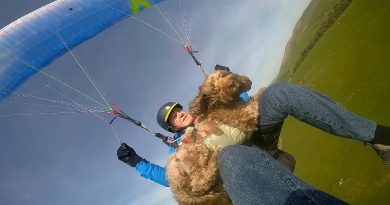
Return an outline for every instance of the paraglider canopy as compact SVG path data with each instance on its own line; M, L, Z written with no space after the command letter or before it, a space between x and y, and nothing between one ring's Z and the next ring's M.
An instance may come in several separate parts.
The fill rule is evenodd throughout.
M0 92L0 101L7 96L33 74L38 72L57 58L83 42L91 38L121 20L139 12L146 8L150 8L153 4L161 2L162 0L103 0L62 0L55 1L43 7L24 16L0 30Z

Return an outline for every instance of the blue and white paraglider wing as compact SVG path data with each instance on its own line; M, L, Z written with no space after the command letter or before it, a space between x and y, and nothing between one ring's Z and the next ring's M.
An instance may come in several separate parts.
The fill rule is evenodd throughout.
M162 1L164 0L58 0L42 7L22 17L0 30L0 101L6 97L27 79L32 75L40 70L71 49L100 33L100 32L131 15Z

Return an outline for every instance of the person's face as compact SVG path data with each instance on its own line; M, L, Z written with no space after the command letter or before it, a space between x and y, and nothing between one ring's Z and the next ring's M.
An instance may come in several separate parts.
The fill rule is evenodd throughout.
M171 125L171 129L175 131L185 128L191 125L194 121L194 120L193 116L179 108L174 108L169 117L168 118L169 124Z

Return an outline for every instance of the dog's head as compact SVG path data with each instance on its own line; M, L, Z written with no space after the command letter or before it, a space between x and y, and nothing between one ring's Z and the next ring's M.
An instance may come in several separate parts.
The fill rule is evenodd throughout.
M203 83L199 88L199 93L190 104L190 113L195 116L199 116L209 111L219 107L225 106L225 107L236 102L241 101L240 94L247 91L251 89L251 83L252 83L248 77L225 71L216 71L207 76L207 77Z

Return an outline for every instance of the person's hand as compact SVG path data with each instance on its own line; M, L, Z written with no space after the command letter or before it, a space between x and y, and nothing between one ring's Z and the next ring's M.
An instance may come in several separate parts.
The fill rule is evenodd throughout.
M229 67L226 66L222 66L217 64L214 68L216 70L222 70L230 72L230 71Z
M129 165L130 166L135 167L142 159L141 157L137 155L134 149L126 144L127 143L122 143L118 149L117 150L117 156L119 160Z

